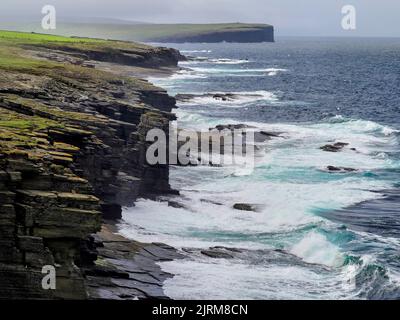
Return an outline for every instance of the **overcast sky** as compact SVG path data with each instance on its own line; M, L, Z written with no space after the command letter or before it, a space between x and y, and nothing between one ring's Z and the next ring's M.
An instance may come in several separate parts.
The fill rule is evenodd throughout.
M250 22L269 23L275 26L277 35L325 35L333 36L337 35L372 36L395 36L400 37L400 0L43 0L0 0L0 16L19 18L37 15L39 20L42 6L46 4L53 4L57 10L58 17L99 17L125 19L157 23L170 23L183 22L188 23L233 22ZM354 5L357 10L357 31L344 31L341 27L341 7L347 4Z

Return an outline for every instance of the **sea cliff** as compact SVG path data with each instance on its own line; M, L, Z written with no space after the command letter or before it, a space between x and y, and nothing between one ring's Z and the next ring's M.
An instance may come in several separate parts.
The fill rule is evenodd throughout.
M127 261L143 249L141 244L121 240L103 225L104 221L121 218L121 206L133 206L137 197L153 197L158 194L173 193L168 182L169 166L148 166L145 160L146 142L145 137L148 130L156 127L165 130L175 117L171 112L176 103L165 91L144 80L103 70L134 67L147 68L174 68L182 57L177 50L117 41L108 41L0 31L0 288L0 299L19 299L74 299L135 297L125 292L98 294L102 287L127 287L119 282L103 284L112 275L119 279L129 280L129 273L120 272L109 262L98 256L98 247L111 250L115 262L124 255ZM56 290L43 290L42 285L44 265L56 266ZM157 249L160 255L174 254L172 248L159 245ZM131 288L141 297L152 296L151 292L138 291ZM103 228L101 235L94 235Z
M217 43L222 42L245 43L274 42L274 30L273 26L267 25L246 25L239 24L231 26L218 27L213 30L212 29L208 30L190 31L192 30L185 31L185 25L180 28L184 31L173 34L171 31L171 35L153 36L149 41L163 43Z

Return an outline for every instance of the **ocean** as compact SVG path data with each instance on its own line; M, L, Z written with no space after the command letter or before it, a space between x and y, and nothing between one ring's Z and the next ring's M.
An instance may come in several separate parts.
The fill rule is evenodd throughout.
M196 166L186 167L171 167L171 186L181 191L182 208L170 207L166 201L139 200L134 208L124 208L120 232L127 237L146 242L163 242L185 251L186 259L160 263L162 269L175 275L164 283L165 294L174 299L400 299L400 134L400 39L281 38L275 43L241 44L168 44L194 59L180 64L183 69L169 77L149 79L154 83L168 90L170 95L189 93L199 95L190 100L178 102L176 111L178 127L205 129L221 124L244 124L280 134L267 142L263 153L257 156L254 172L242 175L234 174L231 167ZM230 259L214 258L201 254L201 250L216 246L241 249ZM221 102L204 93L236 93L236 99ZM254 212L232 209L235 203L257 204L261 209ZM348 143L340 152L326 152L319 147L339 142ZM351 168L357 171L329 172L327 166Z

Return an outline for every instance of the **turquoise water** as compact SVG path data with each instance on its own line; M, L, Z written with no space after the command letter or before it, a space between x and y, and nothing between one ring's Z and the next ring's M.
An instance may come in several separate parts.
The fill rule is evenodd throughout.
M200 249L218 245L245 249L246 254L231 260L208 258L192 250L185 260L162 263L162 268L176 275L164 285L165 293L173 298L198 299L389 299L400 298L400 245L399 190L400 164L399 160L400 98L399 92L400 40L285 39L274 44L193 44L173 45L185 54L203 58L181 64L184 69L171 77L150 80L168 89L171 95L179 93L242 93L242 99L230 102L221 102L202 96L179 105L176 111L179 127L206 129L219 124L247 124L267 131L280 132L280 137L271 139L257 157L254 172L238 175L233 167L175 167L171 169L171 185L182 192L180 200L184 208L172 208L164 201L140 200L135 208L125 210L120 232L137 240L165 242L179 248ZM350 145L337 153L321 151L320 146L344 141ZM236 203L250 203L259 206L258 212L237 211L231 207ZM347 173L330 173L325 169L328 165L358 169ZM258 94L249 98L248 94Z

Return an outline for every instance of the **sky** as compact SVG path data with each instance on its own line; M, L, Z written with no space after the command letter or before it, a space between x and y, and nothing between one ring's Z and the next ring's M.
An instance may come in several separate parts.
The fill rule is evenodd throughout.
M111 0L0 0L0 19L6 20L11 19L19 20L36 18L41 20L41 8L48 4L55 6L58 18L76 18L97 17L119 19L124 19L154 23L206 23L229 22L247 22L266 23L274 25L277 36L369 36L400 37L400 0ZM341 10L344 5L353 5L356 10L356 30L343 30L341 25L342 15Z

